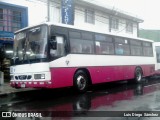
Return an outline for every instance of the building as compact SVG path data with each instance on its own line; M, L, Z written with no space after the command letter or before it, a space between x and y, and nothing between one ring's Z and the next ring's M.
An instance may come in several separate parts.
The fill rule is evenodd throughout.
M64 20L68 20L67 24L71 24L81 28L86 28L94 29L98 31L109 32L116 34L131 36L136 37L138 36L139 23L143 23L143 20L135 15L126 12L114 7L107 6L98 2L95 0L13 0L1 0L1 1L20 6L24 6L25 5L28 9L28 15L29 13L28 21L28 25L38 24L38 23L46 21L62 23L66 24Z
M143 22L143 20L134 15L131 14L118 9L113 7L105 6L104 5L97 2L98 1L90 0L48 0L48 15L48 20L52 22L65 23L65 20L63 19L67 19L69 24L70 23L80 28L88 28L93 29L98 31L107 32L105 33L110 32L116 34L122 35L129 36L137 37L138 35L139 23Z
M17 30L25 27L28 26L28 11L27 7L25 7L13 4L2 2L0 2L0 71L2 71L6 73L4 74L8 74L9 70L10 60L8 60L12 57L13 49L13 44L14 32Z

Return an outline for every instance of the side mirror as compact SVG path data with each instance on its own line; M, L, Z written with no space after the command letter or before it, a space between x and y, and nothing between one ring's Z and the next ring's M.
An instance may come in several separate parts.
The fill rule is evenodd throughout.
M53 39L50 40L50 45L51 49L56 50L57 48L57 41Z

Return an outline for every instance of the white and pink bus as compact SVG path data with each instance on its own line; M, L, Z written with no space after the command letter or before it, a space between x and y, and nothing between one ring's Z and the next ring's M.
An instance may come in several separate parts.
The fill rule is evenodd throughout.
M153 41L138 38L134 38L114 35L105 33L101 33L93 30L89 30L79 29L75 27L67 25L61 25L49 23L44 23L36 26L28 27L18 31L15 33L14 46L14 55L10 69L11 80L10 83L12 87L19 88L57 88L74 86L79 92L83 92L87 90L88 86L91 85L100 83L116 81L123 80L128 80L133 79L137 82L141 82L142 77L150 76L155 70L155 58L153 54L153 46L152 48Z
M158 75L159 77L160 73L160 42L155 42L153 43L154 53L155 55L153 56L156 56L156 60L155 69L155 75Z

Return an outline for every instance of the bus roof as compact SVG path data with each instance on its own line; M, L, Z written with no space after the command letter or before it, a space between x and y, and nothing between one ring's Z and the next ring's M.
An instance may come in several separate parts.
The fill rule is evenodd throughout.
M131 39L135 39L143 41L154 42L153 40L143 38L128 36L118 35L113 33L107 32L103 32L93 29L95 30L92 29L84 28L71 25L64 24L60 23L48 22L45 22L38 24L27 27L26 27L15 32L16 33L20 32L24 30L28 30L27 29L35 27L41 25L48 25L48 26L52 25L61 27L74 29L78 30L82 30L90 32L96 32L97 33L110 35L119 37L123 37Z

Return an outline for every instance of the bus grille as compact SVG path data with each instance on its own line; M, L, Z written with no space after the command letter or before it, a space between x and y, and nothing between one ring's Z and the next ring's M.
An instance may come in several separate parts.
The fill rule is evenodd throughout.
M29 80L33 77L30 75L18 75L20 76L15 76L15 79L18 80Z

